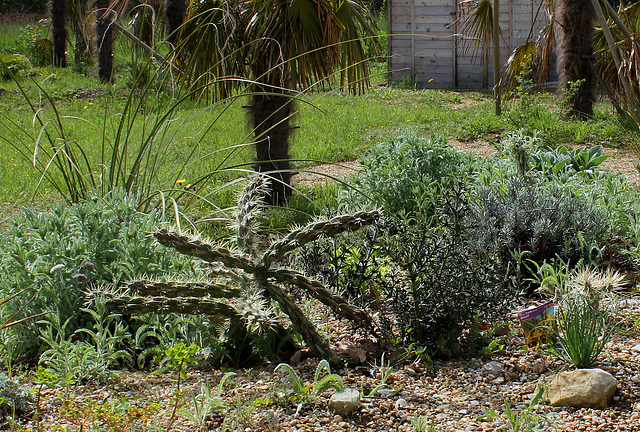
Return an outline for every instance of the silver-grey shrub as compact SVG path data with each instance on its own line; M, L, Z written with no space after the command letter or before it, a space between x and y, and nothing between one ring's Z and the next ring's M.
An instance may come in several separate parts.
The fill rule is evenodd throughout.
M193 274L194 270L186 260L171 250L155 247L148 233L154 230L161 221L158 213L145 214L137 211L137 200L133 197L118 193L112 193L105 197L66 207L60 206L44 213L28 209L16 219L0 244L0 297L6 297L29 286L33 289L5 304L0 313L0 321L17 313L14 320L46 312L56 313L61 323L67 321L65 337L93 322L91 315L80 311L86 290L93 285L108 284L116 286L138 274L158 276L173 272ZM3 330L4 345L12 350L3 354L16 358L32 358L38 355L41 348L40 333L43 326L29 322Z

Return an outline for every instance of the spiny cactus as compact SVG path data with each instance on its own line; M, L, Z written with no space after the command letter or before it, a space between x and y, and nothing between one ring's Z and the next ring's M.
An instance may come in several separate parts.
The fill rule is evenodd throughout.
M268 311L262 316L256 309L270 309L271 302L277 302L281 309L290 319L295 329L314 353L321 357L331 357L331 353L325 341L297 304L295 298L282 285L292 286L305 292L331 308L339 315L355 322L375 334L373 322L367 313L351 305L342 297L329 291L318 281L309 278L299 271L279 266L279 262L288 254L303 245L323 237L331 237L346 231L353 231L376 222L380 216L377 211L365 212L335 217L328 221L316 222L292 231L282 239L273 242L262 250L256 227L258 214L261 210L266 182L265 176L257 176L243 191L238 201L235 221L236 247L215 246L206 242L162 229L154 234L158 243L199 259L211 265L212 282L158 282L143 280L130 283L124 293L100 292L106 299L109 308L131 313L158 312L202 313L227 317L233 322L243 322L246 328L269 324ZM255 307L247 308L247 298Z

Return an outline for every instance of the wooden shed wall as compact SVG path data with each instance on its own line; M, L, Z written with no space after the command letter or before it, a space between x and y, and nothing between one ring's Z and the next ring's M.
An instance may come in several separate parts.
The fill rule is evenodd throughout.
M391 79L395 81L404 81L420 88L472 87L476 88L493 86L493 71L491 58L485 58L478 52L471 49L474 42L460 34L461 22L456 22L459 17L465 17L458 0L389 0L389 66ZM541 0L500 0L500 26L504 36L501 42L501 60L504 65L513 48L525 42L529 34ZM537 35L544 22L544 10L540 10L532 37Z

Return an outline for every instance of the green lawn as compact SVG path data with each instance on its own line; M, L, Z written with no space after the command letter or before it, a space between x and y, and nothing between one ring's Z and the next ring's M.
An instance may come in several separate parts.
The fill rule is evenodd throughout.
M217 104L198 102L188 98L176 103L179 93L171 86L165 86L158 92L151 86L145 95L141 89L133 90L134 97L128 102L131 92L122 66L119 79L114 86L98 85L92 75L75 72L70 68L56 71L44 68L19 81L23 94L14 82L1 83L5 91L0 99L0 146L0 201L6 203L21 202L33 196L42 173L32 167L34 155L41 168L47 164L52 153L46 154L48 139L53 142L62 137L74 148L80 160L87 160L86 167L80 168L98 184L103 184L109 170L114 143L124 148L122 161L127 167L146 141L152 146L147 173L154 173L149 188L168 189L187 185L213 172L210 189L238 175L228 171L249 169L253 155L251 147L252 135L247 125L247 96L239 96ZM522 93L505 103L505 114L499 118L494 115L492 102L485 91L411 90L377 84L362 95L349 95L334 90L300 94L298 104L297 128L293 136L291 153L298 167L358 158L387 136L400 130L414 130L423 135L438 134L464 140L483 138L495 142L503 132L514 130L539 131L547 144L572 143L620 145L635 143L635 136L621 125L608 102L599 102L592 122L559 121L560 111L555 93ZM38 191L48 194L55 188L45 180ZM59 174L51 170L54 179L60 180Z

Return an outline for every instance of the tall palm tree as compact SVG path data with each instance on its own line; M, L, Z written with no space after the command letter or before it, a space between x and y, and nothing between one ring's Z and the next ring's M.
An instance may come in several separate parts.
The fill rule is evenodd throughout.
M95 44L97 52L98 66L98 77L101 82L113 82L113 32L111 24L112 16L114 12L110 7L110 0L95 0L94 4L95 16L95 25L96 39Z
M366 7L357 0L292 0L285 2L281 0L245 0L243 7L248 24L248 36L252 42L249 55L249 66L253 79L258 82L249 109L251 124L254 130L257 156L255 170L267 173L272 177L269 200L273 203L285 203L291 192L290 182L292 174L289 151L290 137L293 129L292 118L296 110L294 92L300 88L307 88L325 79L340 68L342 85L352 91L362 90L368 83L369 73L360 35L375 36L375 30Z
M229 93L229 82L221 84L221 77L233 76L246 77L247 70L254 81L252 99L248 108L251 127L254 131L256 150L255 170L267 173L271 177L269 201L273 203L284 203L291 193L290 179L293 174L289 154L290 137L294 128L293 118L296 111L295 98L297 92L311 87L340 71L341 86L355 92L363 90L368 84L369 73L361 36L376 36L373 21L365 6L358 0L247 0L228 1L218 0L199 0L190 2L187 20L175 43L178 52L176 57L182 62L188 80L202 87L207 79L216 83L214 97L223 97Z
M566 101L569 107L568 116L580 118L584 120L590 119L593 114L594 90L595 78L593 63L594 50L593 45L593 36L595 13L590 0L559 0L558 20L560 29L560 36L558 46L558 68L560 76L561 87L566 90Z
M74 53L74 61L77 66L88 61L91 56L91 51L89 41L91 30L88 24L88 18L92 9L92 1L88 0L69 0L68 5L70 10L69 13L75 38Z
M67 0L50 0L49 4L51 20L51 29L53 48L53 64L57 67L66 67L66 44L67 40L66 19L66 12Z
M165 12L167 42L174 44L177 32L180 27L184 22L187 6L186 0L165 0L164 6Z

